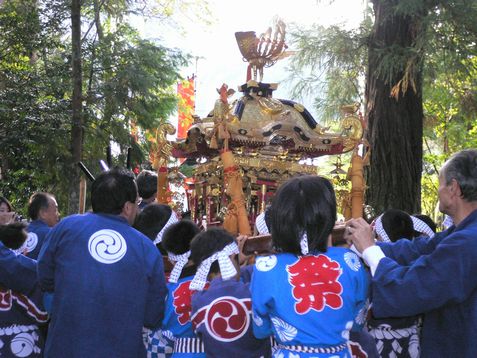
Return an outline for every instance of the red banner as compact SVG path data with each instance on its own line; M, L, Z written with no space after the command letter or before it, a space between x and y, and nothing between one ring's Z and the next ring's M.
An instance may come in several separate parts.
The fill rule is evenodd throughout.
M193 116L195 109L194 79L194 75L192 77L184 80L178 84L178 90L177 90L179 99L178 102L178 122L177 139L185 139L187 135L187 132L193 122L192 114Z

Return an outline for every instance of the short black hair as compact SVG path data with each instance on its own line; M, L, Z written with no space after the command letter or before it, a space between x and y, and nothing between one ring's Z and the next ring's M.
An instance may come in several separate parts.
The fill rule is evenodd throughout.
M49 198L53 197L53 195L49 193L43 192L36 192L30 197L28 207L28 213L29 217L33 220L37 220L39 216L40 211L43 209L48 209L49 205Z
M224 229L216 227L212 227L195 236L190 245L191 253L190 259L198 266L206 259L215 253L221 251L228 245L236 241L234 237ZM217 260L211 266L210 273L219 273L220 269Z
M271 206L270 206L265 210L264 215L264 219L265 225L266 225L269 232L270 232L271 218L271 209L270 211Z
M137 183L139 196L143 199L148 199L155 195L157 191L157 185L158 177L156 173L152 171L148 170L142 170L137 177L136 181Z
M190 244L193 238L199 233L200 233L200 229L197 224L189 220L184 220L184 219L176 223L175 223L167 228L163 235L162 243L163 247L166 251L171 253L175 255L180 255L185 253L190 250Z
M130 171L119 168L114 168L112 169L101 173L93 182L91 188L91 198L92 208L94 213L100 213L118 215L121 213L126 202L130 202L135 203L138 195L137 188L134 178L134 174Z
M301 255L300 241L305 232L307 235L309 250L314 251L326 252L329 237L336 221L336 200L334 191L330 182L323 177L307 175L293 178L281 185L274 196L270 211L270 228L274 247L279 252L286 252Z
M403 238L412 239L414 236L414 232L413 223L410 215L402 210L394 209L388 209L382 214L381 219L382 224L383 228L391 241L394 242L398 240Z
M5 225L0 225L0 239L3 244L7 247L14 250L19 249L23 245L27 238L26 224L21 222L15 222Z
M0 204L4 203L5 204L7 205L8 209L9 212L13 211L13 208L11 204L5 197L1 196L0 197Z
M162 229L165 225L169 219L172 213L172 209L168 205L164 204L158 204L154 203L146 206L137 216L134 224L134 228L141 232L153 241L155 240L157 235Z

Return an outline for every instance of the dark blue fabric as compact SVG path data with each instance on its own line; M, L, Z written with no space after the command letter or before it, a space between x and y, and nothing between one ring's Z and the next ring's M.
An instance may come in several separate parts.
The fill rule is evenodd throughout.
M47 322L47 313L43 306L42 297L42 293L38 286L28 296L12 290L3 288L0 288L0 327L7 327L13 325L21 325L42 324Z
M31 238L31 233L35 234L37 241L32 249L25 255L33 259L37 259L42 246L47 235L51 229L46 223L41 220L35 220L30 222L27 228L29 235L29 241Z
M54 293L51 315L51 322L45 350L47 357L116 357L120 358L145 357L146 353L142 337L143 326L153 329L159 328L163 317L166 288L162 257L152 242L146 237L128 225L127 221L119 216L88 213L83 215L75 215L66 218L56 225L47 237L39 256L38 265L38 275L40 284L43 290ZM105 257L110 261L104 264Z
M26 257L23 255L16 255L13 251L6 247L0 242L0 286L20 292L27 295L33 292L37 284L36 269L36 261Z
M207 358L215 357L270 357L270 339L256 339L253 334L251 308L245 308L247 304L251 307L249 285L232 279L224 281L220 278L216 278L211 281L210 286L207 290L196 292L192 297L192 310L193 318L201 311L206 310L205 318L196 326L196 332L202 339L204 343ZM228 333L227 337L220 335L223 333Z
M374 339L368 332L364 331L350 331L349 343L353 358L354 357L381 358L377 350L376 343Z
M477 342L474 337L477 323L477 211L474 211L457 226L453 227L429 240L424 245L422 241L411 242L403 246L398 243L381 246L388 257L381 259L373 278L373 311L376 317L409 316L424 313L421 351L423 357L477 357ZM408 262L408 266L399 265L395 258L404 263ZM416 259L416 252L424 253Z
M240 280L244 283L250 283L252 278L253 269L253 265L247 265L240 268Z
M1 246L0 272L2 277L0 291L0 343L0 356L5 357L16 357L20 356L37 357L41 357L44 344L44 340L39 328L40 325L46 324L48 317L42 305L42 295L41 291L36 283L36 261L29 259L22 255L17 256L9 249L0 244ZM23 288L25 294L14 290L18 288Z

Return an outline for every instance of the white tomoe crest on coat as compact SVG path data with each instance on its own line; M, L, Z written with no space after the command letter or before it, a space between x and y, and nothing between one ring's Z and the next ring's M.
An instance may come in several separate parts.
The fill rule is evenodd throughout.
M277 262L277 257L274 255L270 255L268 256L262 256L257 258L256 261L255 265L258 270L264 272L270 271L271 270L276 266Z
M271 317L271 321L277 333L277 334L282 342L287 342L293 340L296 336L298 332L296 328L281 319L277 317Z
M121 260L125 255L127 251L127 245L125 240L121 234L114 230L104 229L105 230L100 230L92 234L88 242L88 249L91 256L98 262L106 264L112 264Z
M10 349L15 357L27 357L35 353L39 353L40 351L39 347L36 346L35 341L39 338L34 336L30 333L20 333L13 338L10 343Z
M344 259L347 264L352 270L357 271L361 268L361 264L360 260L356 254L352 252L346 252L344 255Z
M32 252L36 247L38 243L38 237L36 233L32 232L30 232L24 245L27 251L28 252Z

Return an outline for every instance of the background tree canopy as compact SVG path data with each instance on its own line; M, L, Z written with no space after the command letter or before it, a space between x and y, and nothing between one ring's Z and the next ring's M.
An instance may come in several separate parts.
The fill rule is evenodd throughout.
M458 150L476 146L477 84L475 79L477 60L477 2L456 0L374 0L359 29L349 30L342 26L322 27L317 26L311 29L293 29L293 47L298 50L291 67L291 78L300 78L295 87L296 93L323 93L315 102L318 112L327 120L337 119L340 105L358 102L363 104L368 125L366 136L371 146L371 163L367 175L367 201L378 213L388 208L402 209L412 213L422 211L434 216L437 200L437 171L445 159Z
M72 10L70 1L5 0L0 8L0 88L0 154L2 178L0 192L11 200L16 208L23 212L29 196L35 191L42 190L54 193L64 214L68 213L68 189L73 187L71 172L77 168L72 149L72 71L71 22ZM180 68L188 63L188 56L177 49L167 48L159 43L145 40L125 21L128 14L138 14L169 19L174 10L169 2L157 2L145 7L143 2L125 1L92 0L82 2L79 13L82 25L80 42L81 82L79 98L81 107L80 144L80 159L95 173L98 166L98 159L105 158L105 148L114 141L121 153L113 159L114 164L125 166L127 147L132 147L132 163L141 163L148 152L147 143L131 136L131 125L142 131L155 128L169 117L176 109L175 85L179 79ZM186 7L186 2L177 2Z
M154 129L174 112L176 105L175 87L181 67L188 63L189 57L178 49L168 48L157 42L144 40L128 22L129 15L151 16L170 23L177 11L189 11L202 21L209 19L206 4L184 0L172 1L114 0L4 0L0 8L0 162L1 175L0 192L12 200L17 209L22 208L33 191L42 190L53 192L57 197L63 214L74 212L75 195L67 189L77 190L78 169L75 165L79 157L95 174L99 171L98 160L105 157L105 148L114 142L119 150L112 163L125 166L126 148L131 147L133 164L144 162L148 144L141 135L144 131ZM296 52L290 69L296 85L293 97L307 93L318 93L315 102L321 120L330 123L339 117L339 106L361 102L368 125L366 135L371 145L371 165L367 175L367 200L378 212L391 207L413 212L422 211L433 214L436 204L437 170L449 155L465 147L477 147L476 125L477 101L476 79L477 7L475 0L373 0L359 28L348 29L340 25L293 29L291 46ZM72 20L75 16L80 20L76 37L72 36ZM79 91L72 90L79 83Z

